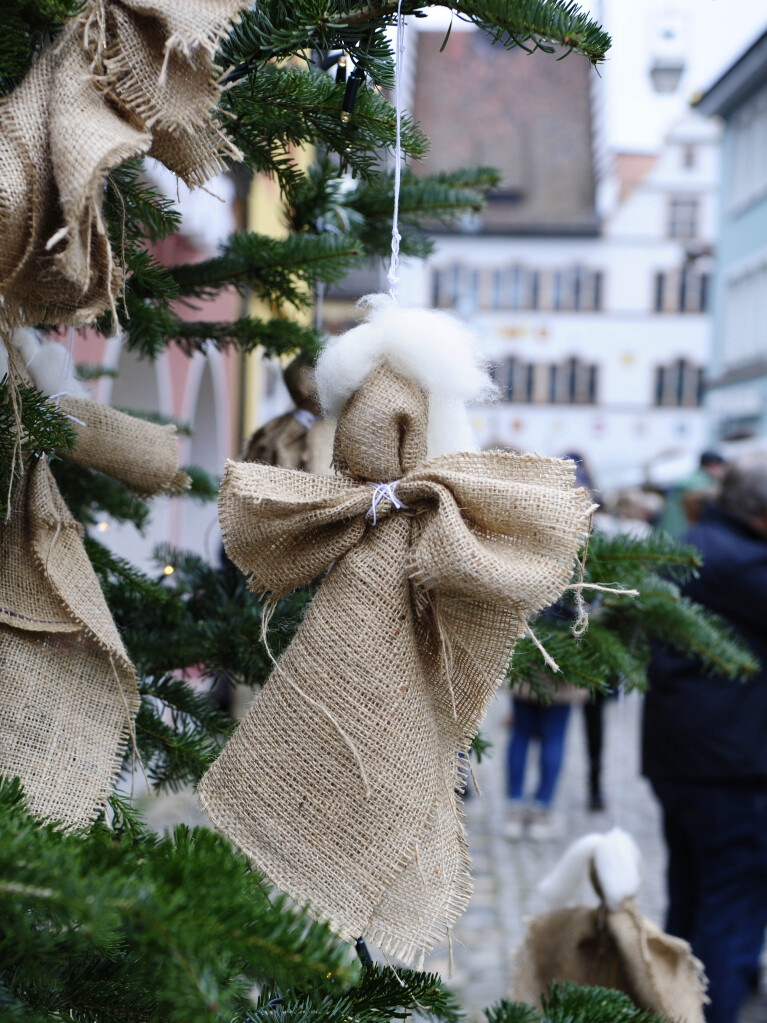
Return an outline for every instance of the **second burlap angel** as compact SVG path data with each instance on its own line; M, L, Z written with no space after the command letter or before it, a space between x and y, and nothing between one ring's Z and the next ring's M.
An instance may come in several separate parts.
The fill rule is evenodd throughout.
M683 1023L704 1023L707 984L702 963L693 956L689 943L665 933L640 912L636 902L641 880L641 855L631 836L617 827L606 834L588 834L574 843L537 889L553 911L534 916L516 953L512 985L513 1000L535 1005L553 980L624 991L637 1007ZM599 899L599 905L565 906L588 876Z
M489 383L475 364L467 330L443 313L401 309L383 299L364 323L330 345L317 369L325 411L338 417L334 454L336 478L256 464L228 463L220 497L220 516L227 553L269 603L328 571L292 643L226 748L199 785L200 797L214 824L231 838L277 886L310 907L346 940L366 937L408 963L443 939L471 896L470 864L459 804L466 753L496 688L506 675L514 643L531 615L557 599L570 580L578 549L586 534L590 497L575 486L573 465L556 459L496 452L427 455L465 445L469 429L463 402Z
M14 483L12 503L0 525L0 775L21 778L30 812L70 828L86 827L93 820L110 795L134 729L139 700L136 672L123 644L83 542L83 528L68 509L58 489L47 459L25 454L23 477ZM33 331L16 331L13 346L7 349L11 372L24 379L30 376L41 390L51 391L45 380L59 380L57 402L73 423L78 441L70 457L80 465L120 479L137 496L176 492L189 486L189 477L178 469L175 427L151 423L88 400L74 378L43 370L44 357L64 353L62 346L52 342L41 347ZM4 374L6 349L0 341L0 378Z

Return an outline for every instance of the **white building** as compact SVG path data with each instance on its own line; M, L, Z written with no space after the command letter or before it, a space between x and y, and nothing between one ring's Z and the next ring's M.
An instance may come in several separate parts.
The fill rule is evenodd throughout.
M476 327L503 394L500 403L473 411L479 444L554 454L576 452L585 457L600 487L608 489L644 481L669 482L693 466L708 437L701 401L701 385L710 347L709 280L715 223L718 153L717 128L699 116L689 115L673 129L657 158L615 153L607 162L612 174L599 205L609 209L600 228L551 223L530 226L516 210L499 225L491 202L483 222L461 233L437 232L435 250L425 263L411 263L402 271L400 301L452 309ZM538 217L541 206L534 177L518 184L521 211L529 193ZM534 100L538 84L532 83L529 95ZM427 134L432 133L426 106Z

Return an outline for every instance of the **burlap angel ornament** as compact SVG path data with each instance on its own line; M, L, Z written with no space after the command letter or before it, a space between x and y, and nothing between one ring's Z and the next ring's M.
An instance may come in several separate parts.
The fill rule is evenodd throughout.
M86 325L114 304L123 283L122 268L111 247L102 214L104 188L109 172L127 159L149 153L191 185L200 185L225 168L224 159L242 157L216 121L220 71L212 64L220 41L249 3L244 0L89 0L80 16L69 20L58 39L43 53L17 88L0 100L0 294L3 316L10 326L32 323Z
M330 343L318 363L317 378L324 409L338 418L334 454L337 477L323 477L258 464L228 463L220 495L220 517L227 554L270 602L328 571L296 636L220 757L201 781L199 795L214 824L240 846L277 886L308 905L344 939L367 938L408 963L443 939L471 896L470 864L456 789L463 787L462 758L509 663L515 638L523 632L527 617L556 599L568 583L587 524L590 496L574 486L573 464L537 456L466 450L470 429L463 402L490 384L474 360L470 334L446 313L400 309L384 297L374 306L366 322Z
M322 475L331 475L335 424L333 420L323 416L316 390L314 371L308 356L302 355L293 360L283 371L283 378L295 408L264 423L250 437L243 455L243 461L261 461L267 464L297 469Z
M599 899L599 906L581 905L557 909L534 918L517 952L511 993L515 1000L535 1005L552 980L617 989L628 995L637 1006L685 1023L703 1023L706 983L702 963L693 956L688 942L665 934L639 912L635 901L641 882L641 856L631 836L617 827L607 834L589 834L575 842L538 888L549 906L565 906L588 876Z
M46 459L26 458L23 478L15 485L9 518L0 522L0 774L21 777L31 812L70 827L81 827L92 821L111 791L132 733L139 702L136 674L123 645L82 542L82 527L71 515L58 490ZM118 478L140 496L174 492L189 486L188 476L178 471L175 428L155 425L70 393L59 396L60 408L70 416L77 433L77 448L68 456L80 464ZM50 358L34 356L27 370L39 388L50 378ZM10 360L34 350L36 343L31 331L16 331L17 347ZM70 379L61 390L76 391L76 382Z

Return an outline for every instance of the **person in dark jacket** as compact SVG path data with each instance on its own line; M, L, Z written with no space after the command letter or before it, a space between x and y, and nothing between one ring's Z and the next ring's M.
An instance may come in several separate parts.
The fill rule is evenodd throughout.
M659 645L653 650L643 722L643 772L649 779L662 806L668 854L668 932L688 940L709 976L708 1023L736 1023L738 1011L758 976L759 957L767 924L767 454L743 456L727 468L716 505L710 505L683 538L698 548L705 559L699 575L683 587L685 594L725 618L748 644L761 663L758 672L744 683L704 673L698 661Z

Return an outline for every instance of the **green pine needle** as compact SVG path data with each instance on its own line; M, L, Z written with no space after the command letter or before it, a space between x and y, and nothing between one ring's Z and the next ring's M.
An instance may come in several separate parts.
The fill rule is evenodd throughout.
M16 386L15 395L7 375L0 379L0 503L0 520L6 519L11 510L12 490L33 458L47 456L53 459L61 452L72 451L76 444L76 434L70 419L45 395L33 386L19 382ZM17 411L21 426L21 434L17 434Z

